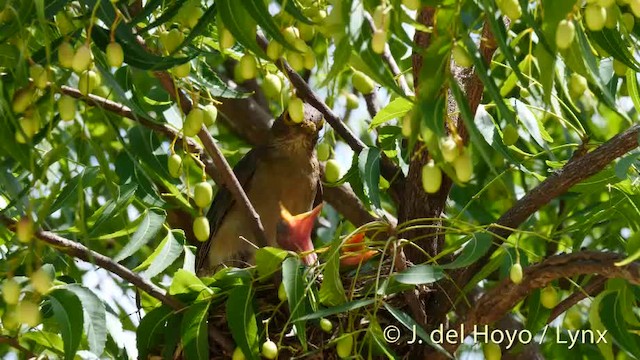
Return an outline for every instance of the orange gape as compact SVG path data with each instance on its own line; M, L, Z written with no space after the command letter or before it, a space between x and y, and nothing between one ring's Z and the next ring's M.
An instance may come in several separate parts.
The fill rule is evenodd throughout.
M345 244L341 250L342 255L340 261L341 267L353 267L365 262L372 258L374 256L378 254L378 250L366 250L364 243L365 233L361 232L354 235L346 240Z

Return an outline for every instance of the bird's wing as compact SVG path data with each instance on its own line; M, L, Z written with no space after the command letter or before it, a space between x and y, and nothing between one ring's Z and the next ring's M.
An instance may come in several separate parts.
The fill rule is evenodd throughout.
M220 186L218 191L207 214L211 229L210 238L207 242L202 244L199 249L196 264L196 270L201 269L207 261L208 253L212 245L213 240L225 216L235 202L231 193L226 187ZM243 189L247 190L247 187L256 169L258 155L262 149L254 148L247 153L236 165L233 170L236 177Z

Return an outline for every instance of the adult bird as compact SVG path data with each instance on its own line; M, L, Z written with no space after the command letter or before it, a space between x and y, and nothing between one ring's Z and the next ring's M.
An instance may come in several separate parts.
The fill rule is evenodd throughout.
M295 123L286 111L273 123L267 142L249 151L234 168L234 172L261 220L269 246L276 246L283 243L285 248L290 245L295 248L286 249L296 251L307 245L292 245L283 240L282 235L277 235L279 223L281 233L289 227L283 225L281 206L292 214L309 214L309 218L315 218L310 211L321 192L318 161L315 152L315 148L324 120L321 114L309 105L305 103L303 121ZM222 264L236 265L253 262L256 241L247 215L239 205L235 203L230 192L221 186L207 214L211 228L211 238L198 250L197 270L200 275L210 275ZM285 220L286 224L296 224L304 227L308 221L299 221L289 222ZM300 234L299 230L290 233ZM294 237L288 241L297 241Z

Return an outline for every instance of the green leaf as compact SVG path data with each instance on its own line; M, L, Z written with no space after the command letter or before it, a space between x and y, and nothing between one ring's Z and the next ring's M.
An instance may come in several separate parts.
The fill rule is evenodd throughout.
M286 250L281 249L267 246L257 250L255 255L256 267L259 277L263 279L269 277L279 269L283 261L286 257L288 253Z
M610 295L612 291L606 291L601 293L596 297L592 300L589 311L589 322L591 326L591 330L596 334L600 332L607 331L601 319L600 312L601 303L604 297ZM596 343L603 357L607 360L612 360L614 359L612 339L611 334L607 334L605 338L606 338L607 342L601 341Z
M484 256L490 248L492 244L492 236L487 233L479 233L477 234L473 234L473 238L469 242L462 250L453 262L440 266L444 269L455 269L468 266Z
M258 327L252 302L253 296L253 291L250 285L236 286L230 293L226 305L226 311L228 324L235 342L242 350L245 356L252 360L259 360L259 348Z
M164 210L156 208L149 208L145 213L139 227L133 235L130 240L118 254L112 259L116 262L119 262L129 257L154 238L162 227L166 218L166 213Z
M392 275L395 279L397 281L404 284L410 284L415 285L433 283L444 277L444 273L441 268L422 264L424 265L417 265L413 266L402 272Z
M363 181L365 195L370 199L371 203L377 209L381 209L380 196L380 189L379 185L380 177L380 161L381 153L380 149L373 147L367 147L358 154L358 168L360 176Z
M386 310L404 326L415 334L421 339L428 344L433 347L447 357L453 359L453 356L450 354L439 344L434 343L427 332L413 319L409 315L398 309L397 309L386 303L383 304Z
M604 296L601 301L602 302L602 306L600 310L600 317L602 322L617 345L631 354L636 358L640 357L640 339L637 334L631 332L626 322L622 313L622 307L619 301L619 292L613 292Z
M60 355L64 355L64 344L60 335L60 334L50 332L46 331L30 331L20 335L20 341L22 345L25 342L34 343L45 348L60 354Z
M340 258L339 254L341 241L339 237L336 238L329 249L323 272L323 278L319 293L319 297L320 303L326 306L337 306L345 303L347 299L340 275Z
M64 343L65 360L73 360L82 338L83 328L83 315L82 304L78 298L73 292L60 288L56 288L47 294L47 298L49 299L53 313L53 317L59 325L59 330Z
M94 354L99 355L103 353L107 339L107 334L106 313L105 306L101 299L92 291L85 287L79 284L70 284L60 287L72 293L80 300L82 305L85 330L90 349Z
M212 294L212 291L203 283L201 279L197 277L194 273L183 269L178 269L174 275L172 282L169 289L169 295L187 294L192 293L198 295L204 291Z
M296 49L294 45L287 42L282 34L278 25L274 21L264 1L260 0L248 0L241 3L246 10L267 34L279 43L292 50Z
M398 97L392 101L379 111L376 115L372 120L371 124L369 125L369 129L374 129L392 119L401 118L411 110L413 106L413 102L407 98Z
M183 317L181 327L181 336L184 353L186 359L199 359L204 360L209 359L208 330L207 323L207 319L210 301L200 301L188 307Z
M373 304L376 301L373 299L362 299L360 300L352 301L341 305L317 311L303 316L299 318L294 318L293 322L294 321L304 321L318 319L324 317L326 317L340 313L345 313L366 306Z
M319 86L320 87L326 87L330 81L334 80L344 69L350 58L352 50L351 44L347 37L343 37L337 45L334 51L332 64L329 72Z
M153 350L155 346L161 343L164 334L167 321L170 317L174 315L173 311L168 307L163 305L148 312L141 320L136 332L136 338L138 354L138 358L142 359L146 359L151 350Z
M286 0L276 0L281 6L284 5L285 10L297 20L310 25L315 24L303 14L298 5L296 1Z
M306 283L304 275L304 270L298 257L289 257L283 262L282 271L282 279L287 297L291 318L298 319L309 313L308 298L306 294ZM294 322L296 329L296 333L305 351L307 347L306 334L306 321L302 320L298 320Z
M170 230L162 241L150 256L146 258L144 262L134 269L134 271L139 271L148 267L148 270L141 275L147 278L151 278L159 274L172 265L182 252L184 245L186 242L184 232L183 230Z
M51 207L50 212L54 212L60 209L64 206L73 206L77 200L79 191L83 191L84 188L90 186L96 178L99 173L99 169L96 167L92 167L83 169L82 173L77 176L73 177L61 191Z
M588 36L590 40L594 42L614 58L627 66L637 72L640 71L640 65L628 47L628 42L623 37L622 32L617 29L610 29L606 27L600 31L588 31ZM612 9L607 11L614 11Z
M266 55L260 46L259 47L256 41L256 22L247 11L245 8L244 1L230 0L217 0L219 15L224 25L232 34L237 41L245 47L252 51L255 55L266 59Z
M90 237L94 237L100 235L100 226L106 221L115 217L125 211L127 207L134 199L134 194L138 187L137 183L128 183L119 187L116 195L116 199L110 199L88 219L87 223L93 224L90 229L89 232Z

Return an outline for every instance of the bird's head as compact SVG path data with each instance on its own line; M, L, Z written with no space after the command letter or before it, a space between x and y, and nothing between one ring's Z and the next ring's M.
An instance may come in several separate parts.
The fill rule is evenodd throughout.
M289 211L280 203L281 213L280 211L281 218L277 225L276 234L276 239L279 246L286 250L293 251L298 253L305 252L309 252L303 258L303 262L307 265L313 265L317 260L317 254L313 252L314 248L311 239L311 234L315 220L318 216L322 208L322 204L320 204L310 211L296 215L291 215Z
M307 152L313 151L318 140L319 134L324 124L324 119L321 113L309 104L304 103L304 116L302 121L297 123L292 119L288 111L285 111L274 123L272 127L272 141L276 144L282 145L289 149L296 148L303 150Z

